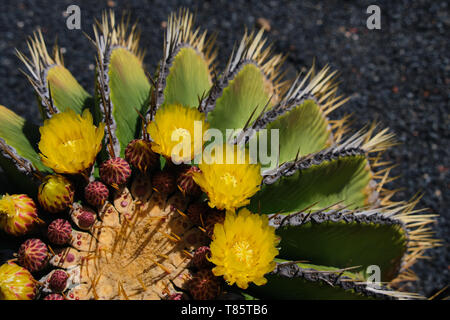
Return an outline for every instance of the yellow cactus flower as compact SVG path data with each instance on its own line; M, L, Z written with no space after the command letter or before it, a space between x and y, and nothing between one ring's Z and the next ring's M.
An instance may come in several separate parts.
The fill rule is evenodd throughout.
M274 270L276 265L274 258L279 254L276 246L278 242L274 227L269 226L267 216L255 214L244 208L236 214L228 211L224 223L215 225L211 246L211 257L209 260L216 265L212 270L215 276L223 276L229 285L235 284L242 289L246 289L251 281L257 285L264 285L267 281L264 275Z
M218 155L214 150L209 156L206 152L203 156L203 161L199 166L201 172L193 172L192 175L194 180L208 196L209 200L209 206L229 210L234 212L236 209L246 205L250 202L250 198L259 190L262 179L260 171L260 164L252 164L248 153L235 146L223 145L222 150L222 156ZM226 154L233 150L234 160L230 162Z
M57 173L70 174L75 174L80 173L92 166L98 153L100 152L104 135L104 124L100 124L97 128L93 123L93 119L91 113L86 109L81 116L71 110L54 115L51 119L45 120L44 125L40 128L41 138L39 145L41 159L43 164L51 168Z
M192 108L178 104L164 106L157 110L154 120L147 127L147 131L150 135L153 141L152 146L153 151L171 159L176 164L189 162L202 151L204 133L209 128L209 124L205 122L205 114L200 112L196 108Z
M36 206L33 200L25 194L18 194L10 195L6 194L0 200L0 228L4 230L6 233L17 236L23 235L34 228L34 226L39 222Z
M59 212L65 209L73 203L74 195L74 189L72 183L66 178L60 175L50 175L45 177L38 190L38 200L42 207L47 211L53 213Z
M36 282L31 274L27 269L23 268L12 262L8 262L0 266L0 300L34 300L37 291Z

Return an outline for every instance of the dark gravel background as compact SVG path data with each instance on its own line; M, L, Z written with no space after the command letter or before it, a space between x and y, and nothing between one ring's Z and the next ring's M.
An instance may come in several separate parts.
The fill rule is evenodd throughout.
M268 37L275 45L276 51L290 53L286 65L293 76L297 70L308 68L315 57L318 66L330 65L341 72L341 93L353 98L332 115L336 117L346 113L354 112L355 129L375 119L392 129L403 144L389 151L386 156L400 164L392 174L402 176L391 184L392 188L405 187L398 195L398 199L410 198L418 191L425 193L420 205L440 214L437 224L433 226L438 238L444 239L444 246L429 251L430 260L422 260L414 268L421 279L411 288L428 296L450 283L450 254L448 248L450 228L449 193L449 120L450 48L448 38L450 22L448 1L258 1L175 1L171 0L147 1L30 1L2 0L0 6L0 102L31 121L39 123L39 117L32 89L18 69L21 65L14 54L14 49L26 50L25 40L37 27L41 27L50 46L57 37L59 45L65 50L65 65L73 72L85 88L93 88L94 49L80 31L66 29L64 13L69 4L77 4L81 7L82 30L92 35L93 18L100 18L103 8L113 8L120 12L124 9L130 10L133 18L139 18L142 34L142 45L147 51L145 62L152 72L162 53L164 22L169 13L183 5L197 12L197 23L211 31L218 32L218 44L220 48L220 67L225 64L235 42L239 40L246 26L251 29L257 24L260 17L266 19L270 26ZM381 30L367 30L366 25L366 9L372 3L381 7Z

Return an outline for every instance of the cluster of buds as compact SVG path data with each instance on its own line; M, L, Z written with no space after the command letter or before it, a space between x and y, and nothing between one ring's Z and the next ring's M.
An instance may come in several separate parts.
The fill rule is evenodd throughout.
M93 207L100 208L108 201L110 194L110 187L117 189L128 182L134 168L143 173L150 172L150 180L153 190L168 195L180 190L184 196L197 200L203 192L192 178L192 173L200 171L196 166L176 166L169 162L164 170L160 170L159 155L151 151L151 142L137 138L128 144L125 154L125 159L114 157L102 163L99 169L100 181L91 181L84 187L84 199ZM32 277L31 273L43 271L49 264L51 250L41 239L33 238L22 243L17 254L17 264L9 263L3 266L3 278L13 274L17 282L7 298L35 299L37 291L36 282ZM37 198L41 208L50 213L58 213L70 208L70 214L76 225L85 230L89 230L97 219L93 210L75 203L75 186L65 175L53 174L42 178L38 191ZM8 233L19 236L27 233L33 229L36 224L43 222L38 218L36 205L32 199L26 195L6 195L0 199L0 226ZM189 294L176 292L167 298L171 300L181 300L188 296L194 299L214 299L220 294L222 281L211 272L213 265L209 260L210 252L208 245L196 249L191 262L195 272L188 285ZM194 202L188 209L187 214L192 222L209 230L208 225L223 221L222 216L203 202ZM47 238L52 245L61 246L69 244L72 240L72 225L68 220L59 218L52 221L47 228ZM69 277L65 270L53 270L47 280L51 293L44 297L45 300L64 300Z
M214 265L210 262L211 252L210 248L207 246L200 246L195 252L192 258L192 265L197 271L189 283L189 292L193 299L198 300L209 300L217 298L221 291L221 280L213 274L212 269ZM206 216L206 229L208 234L209 230L213 230L214 225L217 223L223 223L224 219L224 213L216 210L208 209L202 213L208 213ZM194 208L205 208L205 207L197 204ZM191 212L193 209L191 206Z

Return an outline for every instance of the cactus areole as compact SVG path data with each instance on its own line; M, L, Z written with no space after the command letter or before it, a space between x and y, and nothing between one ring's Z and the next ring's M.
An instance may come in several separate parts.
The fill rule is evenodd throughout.
M95 25L92 40L96 47L95 89L89 94L64 66L60 49L51 57L39 29L29 41L30 54L17 53L28 71L28 78L36 92L43 121L36 137L24 136L25 119L0 105L0 164L8 178L24 191L20 194L6 194L0 197L0 228L10 237L25 237L15 259L0 263L0 299L82 300L87 299L161 299L172 300L225 298L229 295L247 299L415 299L419 295L397 291L403 282L415 279L411 267L426 249L436 245L426 226L434 220L432 215L415 208L419 199L397 202L391 200L395 192L386 188L391 167L380 155L394 144L393 135L374 124L353 134L348 133L348 117L334 120L332 112L347 100L337 95L336 72L327 67L317 72L314 68L290 82L282 77L283 54L274 54L260 31L244 34L220 76L212 76L216 52L213 39L194 27L193 14L183 9L169 16L162 55L154 80L148 80L136 29L117 22L113 12L104 13L101 22ZM367 280L375 266L378 271L376 282Z

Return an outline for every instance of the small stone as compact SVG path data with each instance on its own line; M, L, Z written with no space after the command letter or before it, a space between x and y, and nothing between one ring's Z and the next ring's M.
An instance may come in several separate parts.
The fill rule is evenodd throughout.
M437 168L440 173L445 173L450 169L442 165L438 165Z

